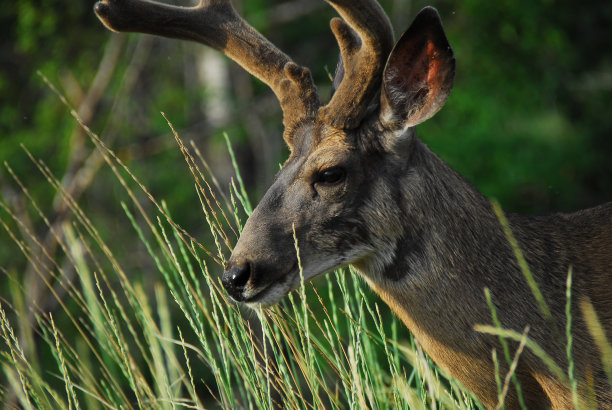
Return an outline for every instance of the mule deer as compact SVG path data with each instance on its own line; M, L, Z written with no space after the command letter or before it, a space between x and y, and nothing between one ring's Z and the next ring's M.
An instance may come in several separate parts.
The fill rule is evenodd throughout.
M197 7L184 8L140 0L105 0L95 4L95 11L106 27L116 31L134 31L198 41L223 52L274 90L284 113L284 137L292 154L247 222L221 280L231 298L251 306L272 305L301 283L294 246L294 232L299 245L305 280L350 263L408 327L434 361L474 392L484 405L492 408L498 401L491 350L499 347L496 337L474 331L474 324L491 322L491 312L482 292L487 286L503 327L520 331L529 326L529 334L563 369L568 365L565 343L554 329L565 328L565 285L568 269L572 268L574 301L589 300L598 315L607 338L612 340L612 203L571 214L543 216L506 215L510 227L552 312L553 324L541 313L490 202L425 146L416 136L415 126L433 116L445 102L453 84L455 61L435 8L423 9L394 46L392 27L380 5L374 0L327 0L342 17L331 20L331 28L339 44L341 56L333 82L334 90L330 102L321 106L309 69L299 66L246 23L226 0L202 0ZM593 391L600 406L612 407L612 396L602 361L576 302L572 303L574 354L581 398ZM534 353L527 351L522 354L516 372L528 408L571 408L571 391ZM512 390L504 402L508 408L519 407L518 394Z

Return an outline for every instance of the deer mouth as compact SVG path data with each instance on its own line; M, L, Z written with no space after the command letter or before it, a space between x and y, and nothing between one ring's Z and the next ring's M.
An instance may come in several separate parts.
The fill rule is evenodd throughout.
M295 288L295 284L299 271L297 266L295 263L285 274L280 275L278 279L258 289L255 289L255 294L247 296L241 301L251 307L267 307L275 304Z

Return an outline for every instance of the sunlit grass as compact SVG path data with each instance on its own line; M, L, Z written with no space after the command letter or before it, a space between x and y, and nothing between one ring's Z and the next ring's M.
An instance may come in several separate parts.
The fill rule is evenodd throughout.
M91 130L81 123L130 199L121 217L134 228L132 241L139 241L150 259L151 270L134 277L117 254L119 244L102 236L98 229L43 162L24 150L71 211L72 219L58 229L49 223L36 199L21 185L22 192L49 229L53 229L61 251L59 256L38 252L44 247L4 202L0 222L20 252L56 296L58 304L52 315L34 301L22 301L28 294L16 273L11 274L17 294L0 306L2 364L6 385L0 392L5 403L25 408L258 408L475 408L474 400L453 381L445 380L411 337L399 338L398 329L402 326L395 318L383 317L379 303L355 276L342 269L315 283L305 283L274 308L245 312L230 300L221 286L218 275L252 207L238 173L228 192L222 192L199 151L185 146L175 132L176 139L191 171L203 216L211 235L200 241L176 224L163 202L158 202L124 164ZM36 316L36 326L28 332L15 331L29 322L23 318L31 312ZM146 213L142 195L154 205L155 213ZM18 334L35 333L31 340L20 340ZM30 357L21 345L39 353ZM20 178L6 165L18 185Z
M338 270L313 283L305 283L274 308L246 311L230 301L219 282L219 274L252 208L236 166L236 179L226 191L219 186L200 151L185 145L169 123L193 177L202 215L211 235L197 239L176 223L166 205L156 199L120 159L90 129L81 124L130 199L123 206L123 220L133 228L131 241L142 245L151 268L137 276L128 269L129 262L116 256L122 244L104 236L44 163L24 149L34 165L64 201L71 214L70 222L58 228L51 225L38 203L7 163L6 167L32 208L41 217L59 244L59 256L40 252L44 247L10 207L1 201L0 225L55 297L58 305L52 314L34 300L27 300L28 291L16 272L4 272L11 278L11 299L0 303L0 355L5 383L0 389L0 399L10 406L22 408L114 409L125 408L282 408L471 409L479 407L474 397L435 366L411 336L400 336L403 325L384 308L350 269ZM567 350L571 368L563 369L529 338L528 328L522 333L502 328L491 302L493 326L479 325L475 329L499 337L504 352L492 352L495 361L504 360L510 369L507 374L497 374L500 409L510 388L520 388L513 372L525 347L540 357L562 381L577 389L572 360L571 313L571 271L567 282ZM612 351L593 309L587 302L580 305L605 363L611 363ZM519 260L525 262L504 218L500 218ZM550 312L536 285L531 288L545 316ZM521 265L531 286L530 273L525 263ZM149 201L155 211L148 212L142 201ZM35 316L34 327L29 329L28 315ZM512 352L508 340L518 347Z

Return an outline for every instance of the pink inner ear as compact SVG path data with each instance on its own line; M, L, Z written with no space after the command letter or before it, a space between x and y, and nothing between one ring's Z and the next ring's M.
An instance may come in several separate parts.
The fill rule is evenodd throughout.
M431 94L437 94L440 86L441 86L440 69L441 62L439 58L439 53L436 47L432 41L428 40L427 45L428 68L427 79L427 84ZM431 99L431 96L428 98Z
M445 36L438 17L433 9L427 9L418 16L410 27L397 42L389 58L383 77L383 93L381 97L381 118L395 126L407 127L416 125L426 120L435 114L442 106L446 100L452 87L455 66L452 50Z

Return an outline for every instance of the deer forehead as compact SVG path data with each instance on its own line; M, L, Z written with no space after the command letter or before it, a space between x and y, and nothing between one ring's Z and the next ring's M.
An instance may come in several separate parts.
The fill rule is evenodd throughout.
M305 168L309 168L313 167L317 168L321 168L341 165L347 161L351 155L355 154L355 148L354 137L346 131L323 126L325 127L314 127L311 135L306 137L311 141L303 145L298 152L293 152L296 158L301 158Z
M340 155L343 153L354 150L354 138L345 131L342 130L330 129L316 145L313 154L319 156L327 156Z

